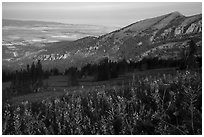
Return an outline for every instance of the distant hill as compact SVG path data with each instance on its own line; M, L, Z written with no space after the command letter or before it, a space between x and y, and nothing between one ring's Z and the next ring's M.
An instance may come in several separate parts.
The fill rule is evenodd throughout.
M186 44L189 39L194 39L199 49L201 49L202 43L202 14L187 17L183 15L178 12L173 12L168 14L152 18L139 21L117 30L98 37L91 37L91 36L76 40L77 41L66 42L66 41L47 44L42 48L38 49L35 54L28 55L28 57L17 60L7 61L2 62L5 63L25 63L32 62L33 58L35 60L41 59L45 67L53 67L55 66L63 69L67 67L74 66L80 67L88 63L96 63L103 58L106 57L113 61L117 61L122 59L131 60L136 62L140 60L145 57L157 57L165 59L171 58L176 59L180 58L179 54L181 50ZM202 55L201 50L199 50L199 54Z
M57 24L63 24L61 23L52 22L38 21L34 21L30 20L28 21L24 20L20 20L6 19L2 19L2 26L23 26L28 25L32 26L37 24L42 25Z

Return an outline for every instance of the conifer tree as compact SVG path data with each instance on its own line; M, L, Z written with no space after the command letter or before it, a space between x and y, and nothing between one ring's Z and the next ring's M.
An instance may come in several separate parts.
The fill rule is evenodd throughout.
M32 85L34 84L36 75L36 71L35 73L36 70L34 62L33 62L31 66L31 73Z

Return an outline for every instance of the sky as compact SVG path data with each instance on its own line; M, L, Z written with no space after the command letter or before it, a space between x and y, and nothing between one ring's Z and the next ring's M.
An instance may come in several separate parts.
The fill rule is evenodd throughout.
M47 2L49 3L41 2L3 2L2 7L2 18L5 19L30 20L51 21L72 24L89 24L111 26L115 26L119 27L126 26L137 21L162 15L172 12L177 11L186 16L189 16L202 13L202 3L200 2L157 2L149 3L151 2L131 2L127 3L123 2L124 3L115 2L109 3L111 2L98 2L94 3L86 2L79 2L75 3L67 2Z

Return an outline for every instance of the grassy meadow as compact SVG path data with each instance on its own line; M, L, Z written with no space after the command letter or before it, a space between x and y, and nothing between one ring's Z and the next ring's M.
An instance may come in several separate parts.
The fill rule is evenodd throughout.
M156 134L160 135L179 134L202 134L202 76L200 71L177 71L173 69L156 69L158 70L138 71L119 76L118 78L107 81L95 82L91 82L91 78L80 80L79 86L71 87L66 87L66 76L56 76L44 81L47 85L39 92L20 96L12 97L3 107L3 117L2 134L69 134L74 135L89 134L97 135L95 134L107 135L118 134L122 135L133 134Z

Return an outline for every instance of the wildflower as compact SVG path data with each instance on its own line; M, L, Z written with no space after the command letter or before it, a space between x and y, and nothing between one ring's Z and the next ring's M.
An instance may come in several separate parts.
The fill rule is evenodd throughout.
M176 94L172 91L171 91L168 93L172 96Z
M21 103L22 105L26 106L28 103L28 101L25 101Z
M60 100L58 98L54 100L55 104L61 103L60 102Z
M66 92L65 96L69 96L69 92Z
M16 109L16 111L20 111L20 107L19 105Z
M188 71L185 72L186 76L187 75L191 73Z
M177 111L173 113L173 115L178 116L179 115L179 111Z
M170 84L163 84L163 86L165 89L170 88Z

